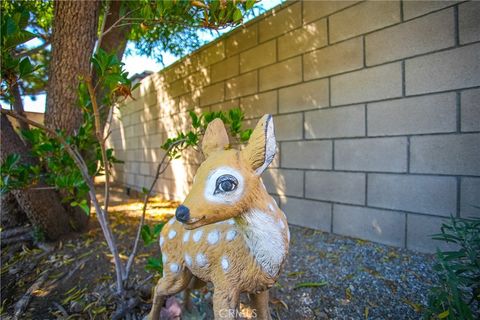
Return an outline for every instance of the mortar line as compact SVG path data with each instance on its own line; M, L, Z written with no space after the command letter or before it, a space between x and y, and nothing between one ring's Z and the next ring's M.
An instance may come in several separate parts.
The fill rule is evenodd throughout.
M459 23L458 6L458 2L454 7L454 29L455 43L455 47L458 47L460 44L459 27Z
M369 176L368 172L366 173L365 174L365 205L367 208L368 204L368 180Z
M404 248L407 248L407 244L408 228L408 220L409 214L405 213L404 212L405 216L405 220L404 237Z
M456 129L457 133L460 133L461 131L461 95L460 91L457 91L456 94Z
M456 217L460 217L461 205L461 177L457 175L456 180Z
M410 136L407 136L407 169L406 173L409 174L410 172L411 153L411 141Z
M334 212L334 204L332 203L330 203L330 208L331 210L330 214L331 218L330 225L330 232L333 233L333 228Z

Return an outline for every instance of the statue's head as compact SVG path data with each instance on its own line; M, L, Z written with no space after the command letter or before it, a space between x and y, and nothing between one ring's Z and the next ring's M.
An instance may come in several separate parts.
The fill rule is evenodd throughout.
M230 149L229 138L223 122L219 119L213 120L207 127L202 143L202 150L206 158L199 168L194 178L192 187L184 202L176 209L176 219L184 224L186 229L191 229L236 217L247 211L259 202L265 201L267 193L260 178L260 176L272 161L276 152L276 144L274 132L273 120L271 115L264 115L259 121L251 136L247 146L242 150Z

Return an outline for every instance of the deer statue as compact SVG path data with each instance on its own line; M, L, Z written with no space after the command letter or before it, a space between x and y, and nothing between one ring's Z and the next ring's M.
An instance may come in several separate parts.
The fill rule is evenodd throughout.
M275 284L287 255L290 237L286 217L266 190L260 177L262 173L272 161L276 152L276 145L272 115L265 115L260 120L253 132L247 146L241 151L229 149L229 140L224 124L220 119L216 119L208 125L202 143L202 150L206 158L199 168L194 178L192 187L184 202L176 210L175 216L164 227L161 233L160 244L164 268L163 276L158 282L155 288L152 308L148 318L154 320L159 319L161 309L166 296L173 295L189 287L203 285L208 281L214 285L213 304L215 319L236 319L239 315L238 306L240 293L251 293L252 307L258 319L271 319L268 304L268 289Z

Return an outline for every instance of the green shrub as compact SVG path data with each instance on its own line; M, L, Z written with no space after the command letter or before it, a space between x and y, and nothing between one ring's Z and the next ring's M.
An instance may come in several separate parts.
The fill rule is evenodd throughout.
M451 217L449 222L442 224L441 233L433 236L434 239L453 244L456 250L448 251L437 250L436 258L437 260L434 269L437 274L438 282L431 290L429 295L428 306L425 311L424 315L424 319L463 319L467 320L480 318L479 308L480 298L480 218L472 218L468 219Z

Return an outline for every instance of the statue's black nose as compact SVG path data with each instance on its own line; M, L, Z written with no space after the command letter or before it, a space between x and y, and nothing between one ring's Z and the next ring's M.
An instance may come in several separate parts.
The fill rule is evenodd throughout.
M185 205L180 205L176 210L176 214L175 212L176 218L177 220L183 223L187 222L189 219L189 211L188 207L184 206Z

